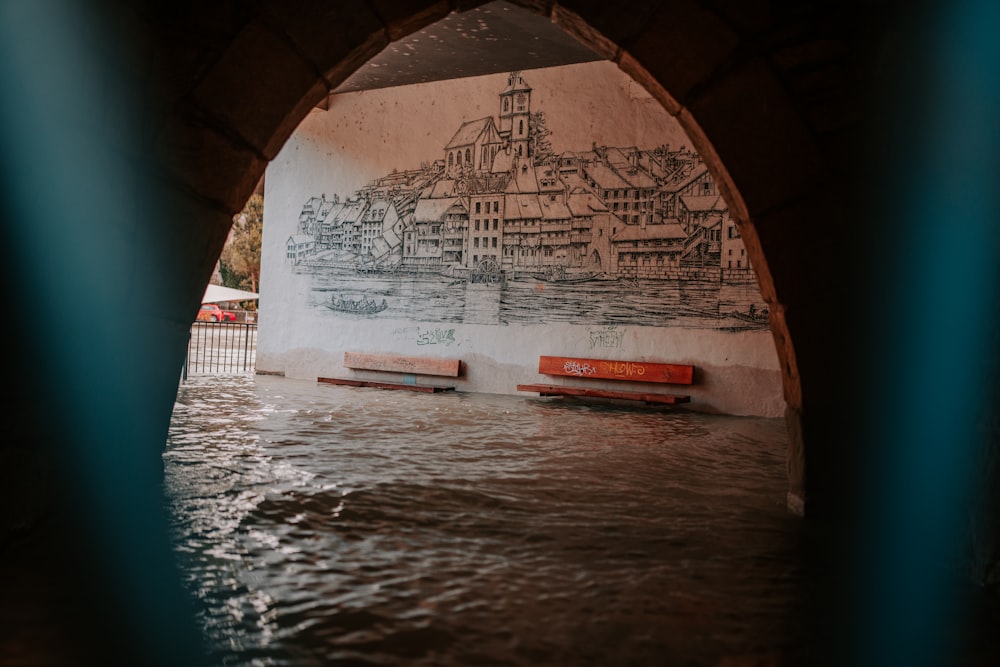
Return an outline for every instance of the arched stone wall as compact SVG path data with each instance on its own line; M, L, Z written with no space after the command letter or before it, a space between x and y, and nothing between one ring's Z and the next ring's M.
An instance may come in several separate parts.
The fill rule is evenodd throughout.
M69 166L72 180L90 186L87 170L114 165L104 176L119 178L95 202L40 189L29 222L71 228L77 215L97 225L60 259L81 260L63 268L66 281L100 283L109 293L80 290L72 326L89 343L59 354L78 363L46 387L7 384L2 416L25 451L45 440L71 479L87 477L76 464L93 463L91 486L69 486L66 496L92 523L93 533L76 533L61 523L42 539L29 571L42 580L66 570L66 544L75 545L72 565L88 573L86 582L58 578L75 595L88 658L142 654L144 664L198 664L186 647L194 632L175 626L184 609L178 593L153 586L171 577L155 479L192 316L221 249L231 221L298 122L340 82L390 43L457 10L482 4L474 0L299 0L224 0L208 3L135 2L77 4L108 10L95 21L34 16L37 42L57 56L38 76L39 89L54 91L35 111L53 109L65 115L56 122L78 137L92 135L79 154L40 141L35 150L51 159L44 172ZM789 487L793 497L818 513L838 507L851 489L838 475L847 442L839 431L843 363L835 354L843 285L840 257L862 236L846 210L844 189L858 156L854 28L859 23L844 3L723 0L625 1L573 0L513 0L527 10L547 16L643 84L683 124L725 191L770 307L790 415ZM89 46L108 67L98 85L73 87L87 68L69 68L81 48L67 34L42 30L71 25L100 34ZM33 327L18 327L24 349L45 345L37 329L71 328L48 308ZM26 248L5 243L4 275L16 273ZM14 377L27 377L39 369L27 354L13 360ZM7 304L18 302L16 275L3 282ZM0 448L4 464L15 463L20 452L6 442ZM37 600L32 581L12 601ZM44 137L50 128L40 119L29 129ZM95 599L106 601L107 615L91 612ZM147 644L112 647L111 637ZM113 543L105 554L87 540ZM100 500L80 500L101 486ZM31 476L19 475L20 486L32 486ZM31 421L32 404L45 420ZM128 303L127 320L114 306ZM13 101L38 91L20 89ZM95 665L137 661L94 660ZM14 3L22 13L34 3ZM113 101L117 88L131 92ZM104 270L98 281L86 272Z
M845 223L841 180L856 120L849 34L839 34L840 17L815 7L785 13L768 3L750 10L739 3L649 2L602 3L568 0L559 3L524 1L515 3L547 16L644 85L685 128L729 200L771 311L773 335L782 367L791 439L788 461L790 501L800 507L808 489L811 506L833 500L836 484L829 476L827 459L838 446L825 422L837 397L831 379L838 370L829 343L836 326L844 241L851 237ZM170 102L156 145L174 201L198 229L183 255L196 279L183 287L187 304L192 304L220 249L229 214L240 207L272 158L304 115L341 81L390 42L447 15L455 2L296 3L294 10L275 0L248 14L223 9L176 17L185 32L170 32L153 16L143 17L159 40L159 52L175 70L152 81Z

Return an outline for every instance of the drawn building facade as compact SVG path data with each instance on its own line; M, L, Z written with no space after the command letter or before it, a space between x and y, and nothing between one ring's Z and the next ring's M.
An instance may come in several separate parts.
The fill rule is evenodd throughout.
M349 197L345 203L312 196L301 210L299 232L315 236L314 252L337 250L356 254L363 265L421 272L472 272L485 262L497 270L513 273L553 270L658 279L698 276L716 280L724 279L720 269L746 270L725 273L728 280L754 280L741 237L706 166L695 153L683 149L594 146L588 151L566 152L539 165L532 157L532 90L521 72L511 72L499 96L499 116L464 122L443 148L443 158L432 167L382 176Z
M347 96L339 104L358 107L361 114L348 122L318 109L267 171L265 229L283 229L281 256L271 260L265 290L280 295L276 316L295 323L294 334L260 347L257 358L295 378L350 372L341 367L343 350L354 349L425 355L427 342L455 347L470 370L460 381L463 390L513 393L517 381L536 381L538 354L572 354L586 358L659 357L693 361L715 380L701 392L710 409L741 414L781 415L780 372L768 334L769 316L734 220L705 163L687 147L665 111L649 125L629 115L634 99L616 68L596 63L557 72L539 70ZM622 115L603 119L575 114L593 100ZM463 110L465 100L475 109L494 109L494 116ZM373 146L358 133L370 121ZM377 308L344 308L344 304L377 304ZM292 167L305 158L315 171ZM550 92L558 82L560 100ZM732 340L746 348L733 351Z

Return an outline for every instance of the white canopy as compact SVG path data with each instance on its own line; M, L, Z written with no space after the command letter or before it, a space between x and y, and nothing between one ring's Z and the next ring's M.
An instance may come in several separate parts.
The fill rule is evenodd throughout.
M239 301L255 300L259 298L259 294L257 293L230 288L212 284L208 284L201 303L213 303Z

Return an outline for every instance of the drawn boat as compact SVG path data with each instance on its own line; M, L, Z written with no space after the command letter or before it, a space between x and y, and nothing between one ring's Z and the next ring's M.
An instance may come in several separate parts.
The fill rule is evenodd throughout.
M373 314L386 310L388 306L387 302L384 298L380 303L367 297L363 297L360 299L350 299L334 295L326 306L332 310L339 312L364 315Z
M763 325L769 324L769 310L765 308L758 310L752 304L746 312L737 311L733 311L730 315L735 318L746 322Z
M567 271L565 267L561 266L549 266L544 271L533 274L535 278L546 282L567 283L585 282L596 278L600 275L599 272L575 272Z
M555 283L575 283L586 282L600 278L604 275L599 272L571 272L560 266L548 267L542 271L533 271L521 273L517 276L519 280L525 280Z
M590 273L576 274L548 275L538 276L540 280L547 282L562 283L572 283L587 282L595 279L599 277L601 273L595 272L588 272Z

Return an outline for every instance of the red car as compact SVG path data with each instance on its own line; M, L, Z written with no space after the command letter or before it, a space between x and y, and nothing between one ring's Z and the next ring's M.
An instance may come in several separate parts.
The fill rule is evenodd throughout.
M196 318L197 321L213 322L236 321L236 315L231 312L222 310L217 304L202 304Z

